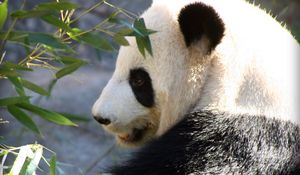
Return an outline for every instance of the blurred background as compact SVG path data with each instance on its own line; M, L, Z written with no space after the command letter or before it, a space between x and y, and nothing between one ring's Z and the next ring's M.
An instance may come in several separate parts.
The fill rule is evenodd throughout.
M62 112L75 114L83 117L79 120L75 122L80 126L76 127L59 126L45 121L38 118L34 118L45 137L38 136L22 126L10 115L0 108L0 117L10 122L0 126L0 135L5 137L0 142L12 146L19 146L36 142L43 145L57 153L58 165L61 170L62 174L99 174L105 172L108 166L120 162L128 157L131 150L121 148L116 145L113 138L108 134L103 131L101 127L91 118L91 107L112 75L117 54L117 50L112 53L105 53L82 44L78 49L80 57L88 61L88 65L81 68L73 74L58 81L54 89L50 98L42 97L32 93L28 92L32 97L33 102L48 109L58 110ZM256 0L254 4L261 4L261 7L275 16L280 21L287 25L287 27L299 41L300 31L300 4L299 0ZM77 22L81 28L88 28L111 14L112 10L109 6L100 6ZM139 0L109 0L109 2L115 5L126 9L138 15L150 6L151 1ZM44 87L47 87L52 78L52 72L44 69L39 69L31 73L26 73L25 77L33 82ZM42 31L52 30L42 21L31 18L17 23L16 28L21 30ZM6 58L13 59L23 58L25 54L24 48L14 45L6 45ZM15 93L10 84L4 80L0 80L0 97L8 96ZM94 0L69 0L72 2L80 4L82 9L85 9L100 1ZM22 1L9 1L9 8L10 12L19 8ZM25 9L29 9L36 5L36 0L27 0ZM7 23L4 30L10 25Z

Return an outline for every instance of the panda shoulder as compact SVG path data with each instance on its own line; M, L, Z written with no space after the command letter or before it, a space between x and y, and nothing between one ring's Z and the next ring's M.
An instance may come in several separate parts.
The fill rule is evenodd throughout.
M280 122L275 119L269 119L263 116L235 115L224 113L220 113L217 111L197 111L187 115L173 127L160 137L146 145L134 154L133 157L121 166L113 167L111 173L117 175L128 175L143 174L147 175L154 174L183 174L200 173L209 174L213 173L220 174L226 174L234 172L249 173L254 171L263 173L276 173L281 172L282 174L293 173L295 174L299 172L299 167L300 163L297 156L300 156L300 127L289 122ZM258 148L267 154L278 154L275 152L270 151L269 147L278 147L278 150L273 150L280 152L284 151L284 144L290 143L288 155L276 156L269 160L262 158L258 160L255 156L259 152L253 153L248 150L253 145L258 145L266 142L270 142L268 146ZM272 167L262 169L261 163L265 161L275 161L280 165L280 169ZM268 141L275 133L282 133L274 140ZM282 129L286 130L288 128L290 134L286 137ZM250 162L253 162L252 169L244 165ZM262 137L260 133L266 133Z

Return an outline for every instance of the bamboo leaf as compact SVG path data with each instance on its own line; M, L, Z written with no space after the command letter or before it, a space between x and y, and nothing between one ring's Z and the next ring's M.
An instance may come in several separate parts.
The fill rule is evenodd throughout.
M53 155L50 161L50 175L56 175L56 155Z
M144 38L143 39L145 47L145 48L152 57L153 55L152 48L149 36L148 36Z
M39 17L47 15L53 14L53 11L51 11L47 9L48 10L22 10L14 11L11 15L11 17L16 18L22 19L26 18Z
M113 36L113 40L120 45L124 46L128 46L129 44L129 43L125 38L124 36L117 34Z
M109 19L109 22L123 25L129 28L135 32L136 33L140 35L140 36L144 36L143 35L138 29L134 27L129 23L123 19L114 18L110 18L112 19Z
M131 35L135 32L131 29L129 28L123 28L116 33L117 35L126 36L133 36Z
M17 93L21 96L26 96L23 86L20 81L20 78L18 77L9 76L7 77L14 86Z
M11 17L16 18L25 18L40 17L52 14L59 14L56 12L59 12L61 10L71 10L75 9L79 7L77 4L66 2L49 2L45 3L41 3L31 10L22 10L14 11L11 15Z
M64 113L59 113L61 114L67 118L73 121L83 122L87 122L91 120L90 118L82 116L70 114Z
M15 42L22 43L26 44L31 43L35 44L40 43L45 45L51 48L66 50L71 51L71 48L70 48L59 39L52 35L47 33L33 32L14 31L11 31L6 40ZM0 32L0 39L5 39L6 33L4 32Z
M60 57L56 59L58 60L64 64L71 64L75 63L82 62L85 64L86 64L86 62L80 59L68 56L58 56Z
M35 9L44 10L58 10L56 11L65 10L71 10L76 9L80 6L77 4L76 4L68 2L49 2L45 3L41 3L35 7Z
M37 174L35 173L41 159L43 154L43 147L40 145L31 145L31 149L33 154L29 154L30 160L30 162L26 169L26 174L24 175L30 175Z
M5 150L1 149L0 156L1 157L5 156L5 155L9 154L9 151L4 149ZM0 148L1 148L1 147L0 146Z
M8 76L13 77L19 76L17 72L13 69L9 69L3 66L4 67L0 67L0 75L5 75L3 76L10 77Z
M57 82L57 79L53 79L49 84L48 89L47 87L49 94L51 94L53 89ZM51 95L47 96L50 97L50 96Z
M31 97L24 96L20 96L22 97L12 97L4 98L0 99L0 106L5 106L14 105L20 103L26 103L29 99Z
M67 24L62 21L57 17L53 15L46 15L48 16L43 16L42 19L46 22L50 24L66 31L70 31L72 29L67 25L69 24Z
M118 35L135 36L138 49L143 56L144 58L146 55L146 50L151 56L153 55L152 48L149 36L150 35L156 32L156 31L148 29L147 29L143 18L140 18L135 20L133 25L131 25L126 21L122 19L112 18L109 21L113 23L121 24L127 26L128 28L126 29L125 27L124 31L120 31L116 34ZM121 43L117 42L115 38L114 39L117 43L122 45Z
M143 37L146 36L148 36L154 33L156 33L156 31L149 29L147 29L143 18L139 18L135 20L133 26L135 29L139 31L139 33L141 33Z
M23 46L27 55L29 55L31 53L30 50L31 52L29 40L27 36L25 39L24 37L24 46Z
M28 40L28 33L24 32L16 31L11 31L7 37L6 36L6 32L0 32L0 40L4 40L5 39L9 41L12 41L20 43L25 43L25 39L27 38Z
M29 160L28 156L23 164L19 174L17 175L28 175L26 173L27 167L28 167L30 163L30 158Z
M135 28L140 32L135 35L139 51L141 52L144 57L145 57L145 51L146 49L151 56L153 55L152 48L150 40L149 35L154 33L157 31L149 30L147 29L145 25L144 19L142 18L138 19L137 18L134 22L134 28ZM142 33L142 35L138 34L141 33Z
M145 45L142 37L136 36L136 41L138 48L138 49L143 56L144 58L145 56Z
M3 0L5 1L0 1L0 30L1 30L6 20L7 16L8 8L7 4L8 0Z
M39 43L44 44L52 48L68 50L69 48L64 44L57 38L47 33L30 33L28 34L29 42L32 43Z
M9 62L5 62L4 64L3 62L3 66L9 69L14 69L24 71L33 71L33 69L23 66Z
M17 107L13 105L11 105L7 107L8 110L10 114L11 114L21 123L29 129L38 134L40 134L40 132L38 128L32 119L24 112Z
M60 125L64 125L77 126L77 125L62 115L55 112L44 109L37 106L32 105L32 104L25 103L21 103L16 105L21 108L29 111L38 115L46 120Z
M19 153L17 154L17 158L15 160L11 169L9 173L9 175L18 175L22 173L20 173L22 169L22 168L24 165L24 163L26 167L28 164L27 162L26 164L26 159L29 152L31 152L30 145L26 145L21 147Z
M46 90L39 86L31 82L24 79L20 79L23 86L32 91L44 96L49 96L49 94Z
M71 64L67 66L66 66L58 71L55 75L56 77L56 79L62 78L62 77L67 75L75 71L80 67L86 63L82 62L77 62L72 64Z
M83 42L97 49L100 49L106 51L113 51L114 48L111 45L108 41L104 39L99 35L98 34L89 32L85 33L86 32L79 30L81 29L74 28L73 27L72 32L68 32L68 34L71 38L80 42L82 41Z

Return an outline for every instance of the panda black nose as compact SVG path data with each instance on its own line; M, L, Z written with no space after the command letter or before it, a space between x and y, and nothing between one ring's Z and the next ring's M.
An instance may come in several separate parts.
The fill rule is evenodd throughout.
M109 119L103 118L99 116L94 116L94 118L97 122L101 124L106 125L110 124L111 122Z

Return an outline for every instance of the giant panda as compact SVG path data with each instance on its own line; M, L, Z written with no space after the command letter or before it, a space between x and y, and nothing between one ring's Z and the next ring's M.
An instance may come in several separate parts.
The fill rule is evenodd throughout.
M150 36L154 56L148 55L144 58L139 52L134 38L128 36L129 46L120 48L115 70L110 80L93 106L92 111L95 119L102 124L105 130L113 134L120 145L139 148L123 166L115 167L110 171L114 174L278 174L299 173L300 139L297 78L299 45L290 33L270 15L256 6L241 0L224 1L220 0L182 0L178 1L160 0L154 0L150 8L141 15L147 27L158 32Z

